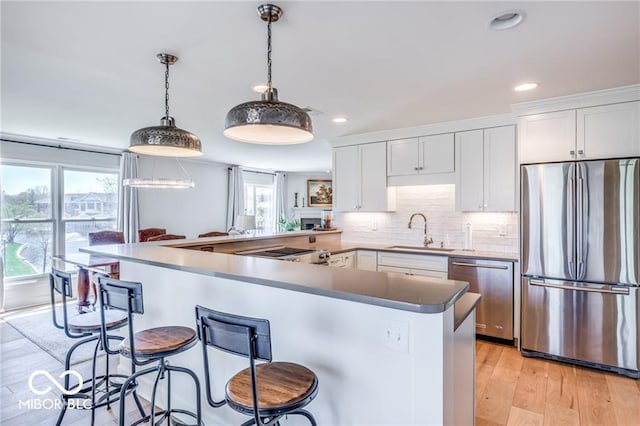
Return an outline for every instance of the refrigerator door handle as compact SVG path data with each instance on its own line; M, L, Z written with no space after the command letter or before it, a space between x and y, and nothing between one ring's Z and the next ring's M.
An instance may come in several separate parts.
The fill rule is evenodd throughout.
M567 231L567 258L569 274L569 278L576 279L575 250L575 243L574 239L575 233L575 220L576 214L575 210L576 198L575 171L575 164L572 164L568 170L568 177L567 184L568 188L567 195L567 223L566 227Z
M581 164L578 165L576 208L576 261L577 265L576 272L576 279L580 280L584 279L585 272L584 263L584 237L585 233L584 226L585 199L584 192L584 166Z
M529 282L531 285L535 286L559 289L564 290L572 290L577 291L599 293L612 294L625 295L629 295L629 288L620 288L620 287L608 289L604 288L578 287L574 286L569 286L558 284L547 283L544 281L531 279Z

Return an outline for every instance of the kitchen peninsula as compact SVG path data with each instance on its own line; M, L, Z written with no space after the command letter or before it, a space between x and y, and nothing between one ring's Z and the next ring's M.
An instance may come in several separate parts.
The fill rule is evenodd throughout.
M248 244L250 237L216 237L204 239L89 247L82 250L119 259L121 279L143 282L145 305L145 314L136 319L136 329L169 324L195 326L194 307L197 303L217 310L270 319L273 338L274 359L301 363L312 369L320 378L319 396L308 406L320 424L343 425L384 425L472 424L474 416L474 308L479 296L467 293L468 284L463 282L379 272L364 271L217 253L215 246L231 242ZM246 366L246 360L231 360L221 354L213 354L214 396L221 397L226 379ZM238 424L245 419L227 408L212 409L205 405L205 421L210 424ZM180 355L178 362L191 368L204 378L200 350L190 350ZM302 232L261 236L264 244L282 238L326 237L322 233ZM193 391L176 380L176 384L185 390L173 394L186 407L193 405ZM213 252L179 248L195 244L213 244ZM142 382L141 394L146 397L149 384ZM292 417L286 424L306 424ZM455 303L465 308L454 313Z

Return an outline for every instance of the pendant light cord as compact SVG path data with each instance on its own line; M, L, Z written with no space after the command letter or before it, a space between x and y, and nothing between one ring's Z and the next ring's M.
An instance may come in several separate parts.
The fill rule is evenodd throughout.
M272 61L271 57L272 51L271 43L272 34L271 32L272 16L270 12L268 16L267 27L267 42L268 46L267 51L267 81L268 91L271 92L272 86Z
M165 118L169 120L169 67L170 66L169 61L166 61L165 66L166 67L165 74Z

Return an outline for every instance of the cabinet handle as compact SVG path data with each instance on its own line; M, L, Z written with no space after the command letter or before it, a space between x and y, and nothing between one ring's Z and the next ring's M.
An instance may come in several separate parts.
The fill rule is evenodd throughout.
M578 154L580 155L584 155L584 150L578 150Z
M478 207L479 210L482 210L483 206L482 204L479 204Z
M419 170L423 170L425 168L423 167L419 167Z
M485 210L488 206L488 204L484 204L483 207Z
M570 154L572 157L575 156L575 150L570 150Z
M417 167L414 167L414 170L417 171L419 170L419 167L415 166Z

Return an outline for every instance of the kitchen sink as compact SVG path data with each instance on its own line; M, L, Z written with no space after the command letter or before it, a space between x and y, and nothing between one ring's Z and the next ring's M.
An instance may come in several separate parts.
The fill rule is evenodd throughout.
M413 250L422 251L445 252L451 252L455 250L456 249L450 248L427 247L425 246L411 246L397 245L393 245L395 246L386 247L386 249L397 250Z

